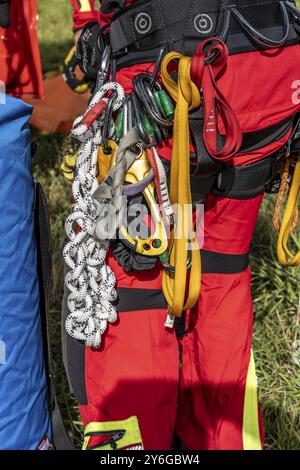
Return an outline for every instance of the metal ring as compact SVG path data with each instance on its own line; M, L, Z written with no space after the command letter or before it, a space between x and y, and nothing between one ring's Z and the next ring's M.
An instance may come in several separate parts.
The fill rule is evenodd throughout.
M143 35L148 33L151 30L152 26L152 20L151 16L148 13L143 12L139 13L135 19L135 24L134 22L135 28L139 34Z
M207 14L200 13L195 16L194 21L194 27L197 32L204 35L210 34L214 27L214 23L211 17Z

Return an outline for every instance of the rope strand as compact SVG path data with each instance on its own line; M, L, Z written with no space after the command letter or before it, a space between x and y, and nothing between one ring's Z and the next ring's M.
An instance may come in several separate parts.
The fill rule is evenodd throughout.
M109 91L117 91L117 97L114 101L114 112L123 105L125 94L123 89L119 84L110 82L103 86L94 96L85 114L74 121L72 133L81 143L77 159L76 174L72 187L73 197L75 201L72 212L66 221L65 228L69 241L64 250L64 259L69 270L65 279L65 284L70 293L67 300L67 304L70 312L65 323L66 330L70 336L85 343L88 348L99 349L102 337L110 323L114 323L117 319L117 313L114 304L117 298L115 275L106 262L109 245L108 240L97 240L95 236L97 216L97 208L94 202L93 196L99 186L97 178L98 168L98 149L102 141L102 130L104 122L103 114L108 100L105 96ZM111 120L109 133L111 137L114 131L114 124Z

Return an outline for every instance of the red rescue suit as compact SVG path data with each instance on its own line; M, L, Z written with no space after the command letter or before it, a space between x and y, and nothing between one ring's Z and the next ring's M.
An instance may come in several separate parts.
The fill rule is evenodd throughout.
M167 312L162 299L160 266L151 272L127 275L111 256L109 262L117 276L120 297L119 319L116 325L110 326L101 350L95 351L79 346L73 339L68 339L66 360L70 381L78 400L84 424L122 421L134 416L138 421L144 448L159 450L171 449L174 431L186 448L198 450L257 450L263 447L263 427L258 408L255 369L252 353L253 309L251 295L251 276L248 259L252 237L263 195L244 200L237 200L210 194L205 203L202 291L197 306L187 313L179 335L164 326ZM295 45L270 51L250 52L229 57L227 71L217 84L229 101L238 118L243 133L263 130L299 112L299 103L292 99L293 85L299 76L300 47ZM262 159L284 146L291 134L291 126L268 145L236 155L231 165L246 165ZM132 77L149 67L149 63L124 69L119 72L117 79L125 88L127 92L131 90ZM112 15L101 12L99 21L102 25L108 23ZM160 149L160 155L170 160L170 146ZM103 1L102 7L106 12L110 2ZM82 377L77 371L82 367Z
M73 22L74 26L73 30L76 31L82 29L85 24L94 20L98 19L98 12L95 8L95 0L70 0L73 7Z

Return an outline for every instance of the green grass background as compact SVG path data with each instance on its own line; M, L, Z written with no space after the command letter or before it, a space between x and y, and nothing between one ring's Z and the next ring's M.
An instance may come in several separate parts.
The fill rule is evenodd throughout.
M272 227L272 217L275 199L268 196L262 208L254 239L251 262L253 270L253 290L255 313L255 323L254 346L257 369L261 403L263 410L266 428L266 449L291 450L300 449L300 355L296 354L295 345L300 338L299 330L300 324L299 291L300 272L296 270L281 268L276 259L276 236ZM53 280L51 300L51 319L55 340L54 344L56 381L65 422L77 445L80 445L82 430L76 402L69 392L60 356L60 310L63 280L62 251L65 240L64 221L70 209L70 188L64 181L59 170L61 152L64 136L44 136L34 133L33 137L38 145L38 150L34 160L34 173L42 182L46 191L49 203L52 226L51 230L53 255ZM62 62L72 43L72 30L71 9L68 0L38 0L39 12L39 35L44 73L56 69Z

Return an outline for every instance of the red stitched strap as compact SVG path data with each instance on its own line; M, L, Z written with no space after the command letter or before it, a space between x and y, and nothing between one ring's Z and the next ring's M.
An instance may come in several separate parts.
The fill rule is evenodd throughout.
M154 179L157 195L158 201L161 208L163 207L163 200L162 195L160 189L160 177L153 148L154 147L151 147L146 149L146 150L148 161L154 173Z
M191 78L199 88L202 88L204 100L204 132L203 137L206 148L210 155L217 160L227 162L239 151L242 144L242 134L237 117L226 98L221 92L218 87L217 82L226 69L228 57L228 49L225 43L217 38L211 38L201 43L192 61L191 72ZM219 117L222 121L225 128L225 143L221 149L218 148L218 121Z

